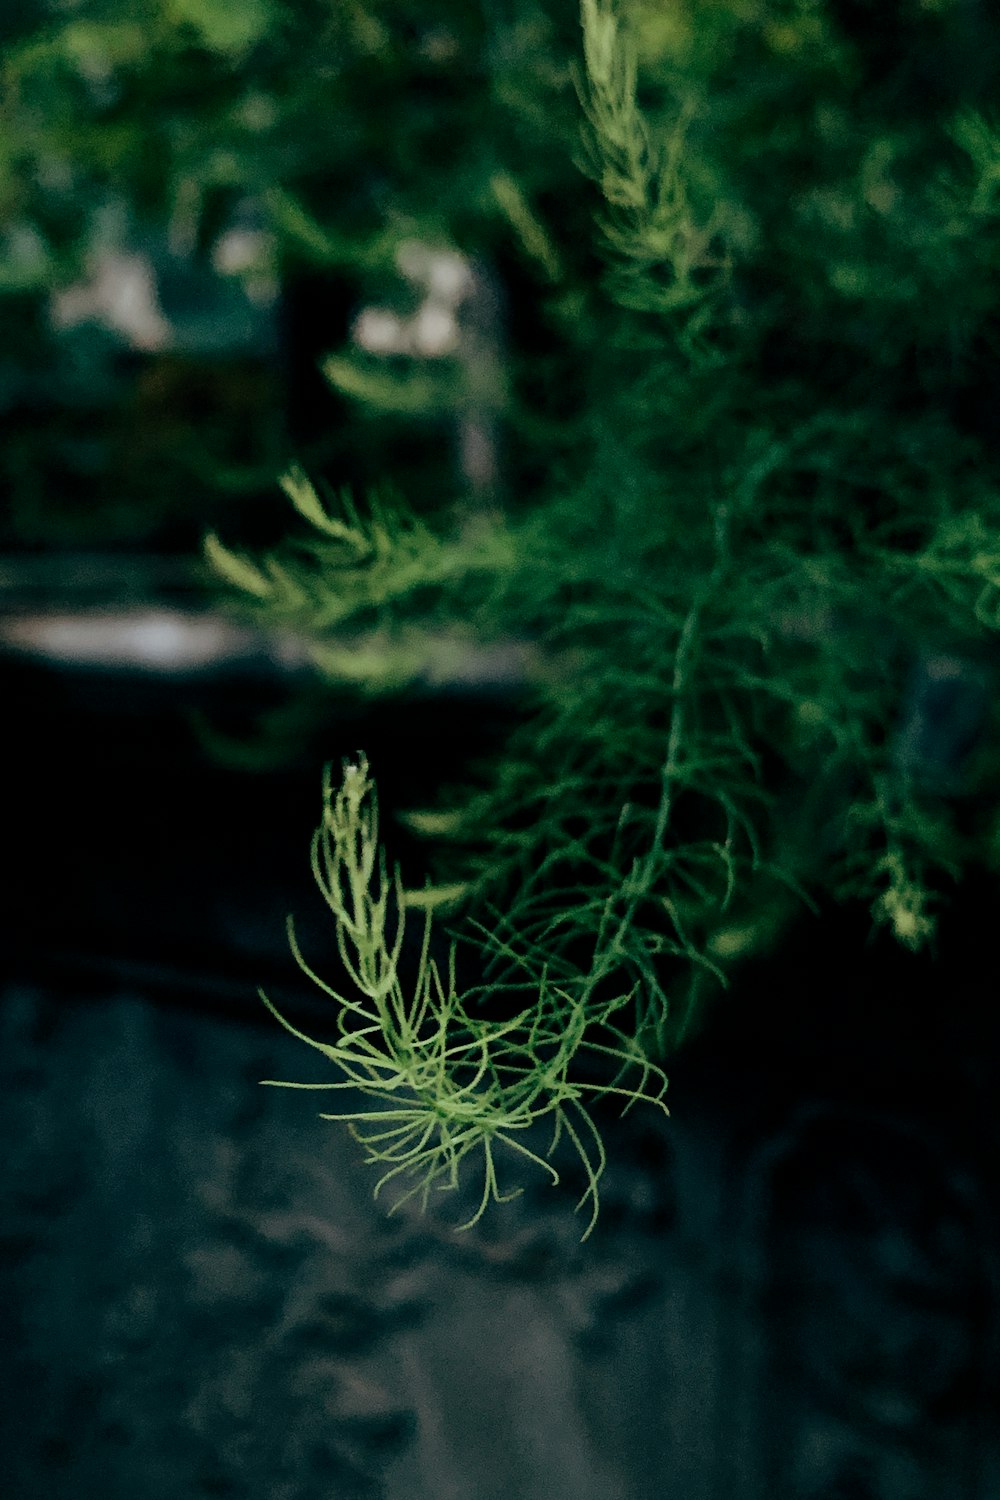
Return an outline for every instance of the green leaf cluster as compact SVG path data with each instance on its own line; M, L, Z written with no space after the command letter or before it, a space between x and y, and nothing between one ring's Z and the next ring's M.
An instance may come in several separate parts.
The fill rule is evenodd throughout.
M597 1004L544 981L526 1008L504 1023L481 1019L472 1011L472 992L458 993L454 944L443 969L431 952L433 893L404 891L398 869L390 880L379 838L375 794L364 758L345 765L341 784L334 789L328 770L324 785L324 813L312 846L312 872L335 921L338 953L347 984L340 991L323 981L304 959L289 921L291 947L302 971L337 1005L337 1040L330 1044L307 1037L284 1019L262 991L265 1004L289 1031L322 1053L341 1075L336 1082L309 1084L268 1081L275 1086L350 1092L360 1095L364 1108L339 1110L322 1118L347 1121L369 1160L382 1170L375 1192L398 1179L414 1179L395 1200L395 1207L418 1195L425 1208L433 1191L457 1188L465 1158L481 1155L485 1185L469 1225L478 1221L490 1201L502 1202L514 1195L501 1191L497 1155L501 1147L543 1169L556 1184L560 1176L549 1160L564 1136L571 1142L587 1180L580 1206L592 1206L585 1238L596 1222L604 1147L587 1106L588 1094L661 1099L666 1077L613 1022L626 997ZM408 985L401 963L410 908L423 909L421 944L414 974ZM617 1067L614 1082L588 1083L569 1076L583 1051ZM547 1124L552 1137L544 1156L532 1144Z
M252 370L225 365L213 386L201 355L175 368L170 351L146 362L97 322L62 333L51 324L51 296L92 277L103 251L149 253L168 280L189 282L185 296L234 300L240 287L281 284L281 329L331 326L338 341L358 306L383 300L411 314L419 294L397 275L396 252L405 241L460 245L471 261L519 256L510 216L539 224L535 202L562 174L572 122L571 10L523 0L511 9L458 0L437 7L424 0L295 0L134 0L78 0L68 7L27 0L0 18L0 111L0 304L10 336L0 370L0 479L9 501L3 520L16 541L30 545L182 541L193 517L259 537L261 492L293 454L317 472L365 488L388 466L406 467L430 506L454 470L448 434L452 413L463 398L447 361L434 372L404 357L390 370L348 346L329 351L343 391L341 418L317 434L297 397L322 349L289 352L310 369L295 376L297 409L286 411L276 352ZM220 273L214 259L221 238L233 223L260 231L261 256L238 271ZM545 444L526 439L522 462L537 467ZM225 400L241 380L252 386L239 403ZM178 386L186 379L199 393L187 406ZM200 424L188 420L195 400L202 408Z
M521 245L530 357L512 361L506 440L549 461L512 464L507 508L469 519L421 518L389 498L324 497L296 472L285 488L307 526L264 560L211 543L219 570L258 617L300 631L335 673L344 630L377 630L394 664L374 686L420 676L414 641L448 629L482 641L530 638L547 663L526 690L531 712L452 820L449 880L465 886L459 929L477 940L483 976L466 998L422 957L416 1002L382 1004L379 973L398 983L392 937L357 985L366 1002L336 996L349 1033L363 1006L365 1046L392 1053L372 1074L331 1050L353 1086L406 1075L433 1116L393 1111L399 1082L384 1090L386 1161L431 1186L452 1184L458 1157L474 1143L486 1152L485 1202L497 1192L490 1148L587 1075L587 1047L657 1064L646 1080L658 1099L662 1064L738 960L765 947L802 902L860 901L907 948L927 944L946 884L996 856L997 722L990 686L1000 595L1000 471L991 391L998 348L998 133L981 59L998 58L1000 32L959 5L890 5L890 47L840 0L681 0L670 7L582 0L582 44L542 83L529 69L519 83L521 121L561 115L567 78L576 82L577 138L542 189L511 160L494 169L495 199ZM322 860L316 872L349 953L361 930ZM373 881L380 922L388 889L370 853L358 879ZM602 1158L587 1150L589 1197L595 1207ZM457 209L448 238L466 250L469 220ZM597 231L586 251L576 237L584 204ZM540 370L557 389L536 401ZM354 767L328 809L363 775Z

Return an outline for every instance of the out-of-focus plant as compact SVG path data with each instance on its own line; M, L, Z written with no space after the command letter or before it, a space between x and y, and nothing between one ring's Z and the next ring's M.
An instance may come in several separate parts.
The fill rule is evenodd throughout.
M568 63L572 16L521 0L508 17L469 1L383 0L370 4L267 0L140 0L126 8L98 0L57 7L39 2L19 9L0 62L0 303L12 338L0 366L0 399L8 521L22 541L116 541L130 536L182 540L196 515L240 528L231 501L256 497L293 450L314 469L367 484L383 463L406 469L425 509L454 478L452 430L465 409L494 412L504 400L495 376L481 389L486 362L426 358L426 351L450 347L440 301L422 321L418 357L374 354L347 332L365 306L381 305L403 322L419 311L427 289L405 246L461 254L482 286L495 286L494 263L518 256L510 220L538 222L531 205L561 176L573 95ZM332 371L344 398L323 432L310 417L319 384L311 367L337 343ZM525 424L515 466L537 464L542 449Z
M461 1139L487 1151L486 1199L493 1193L498 1119L527 1119L546 1092L546 1049L556 1049L560 1090L614 1018L616 1049L657 1062L652 1083L706 996L726 984L734 963L772 943L799 902L860 901L906 948L927 944L946 884L996 853L997 736L989 660L1000 611L1000 465L990 398L998 347L999 128L986 106L1000 29L982 8L893 4L872 23L840 0L615 5L582 0L583 45L542 74L526 65L517 85L519 116L547 140L574 78L578 133L561 170L536 194L517 159L495 163L492 191L521 247L525 306L539 331L540 360L509 371L508 433L528 435L549 462L521 467L506 511L442 526L383 496L360 501L291 473L284 487L307 528L265 558L210 541L210 558L247 608L312 640L318 664L336 674L344 629L377 629L386 669L371 690L419 677L421 640L531 638L549 665L531 684L528 721L505 742L492 774L459 808L413 820L451 843L449 882L463 881L456 931L476 936L483 976L466 999L439 978L406 1043L440 1070L420 1095L430 1115L393 1114L394 1084L383 1100L391 1171L450 1186L457 1160L442 1133L453 1098L462 1100ZM362 1002L336 995L348 1030L363 1011L365 1047L397 1047L402 1027L361 983ZM513 1037L544 1036L544 1054L511 1077L487 1061ZM561 389L531 420L532 383L546 360ZM467 211L440 221L451 245L476 249ZM600 255L580 247L579 207L589 196ZM508 16L489 39L494 53L518 35ZM339 1051L328 1053L355 1084L366 1081ZM590 1157L589 1194L595 1206L601 1158ZM360 773L349 767L328 824ZM355 941L338 907L339 943Z
M906 947L926 945L946 886L975 863L997 861L997 757L990 654L1000 606L1000 478L993 397L998 331L1000 25L990 7L965 0L890 0L876 12L847 0L583 0L582 45L572 8L552 0L385 0L353 4L147 0L129 7L83 0L59 11L41 5L4 52L0 195L4 307L25 335L0 367L8 432L4 477L25 535L103 495L110 536L181 503L219 530L208 556L245 610L309 639L320 671L384 692L426 677L428 652L514 639L537 648L525 719L460 806L416 820L448 846L443 882L464 892L453 922L479 943L481 971L466 994L424 955L415 988L395 967L389 991L359 969L357 935L393 967L397 928L362 799L357 804L370 884L353 908L318 866L355 988L335 987L344 1025L330 1059L406 1104L375 1153L420 1185L448 1185L474 1146L486 1166L486 1199L499 1192L496 1160L528 1143L520 1125L591 1086L602 1046L612 1091L624 1056L662 1063L738 960L771 942L798 901L859 900ZM144 399L187 389L177 275L235 274L250 304L272 277L296 326L321 325L325 371L339 398L326 435L306 434L285 484L298 529L265 555L207 497L248 491L294 446L283 430L259 444L204 443L197 413L167 424L167 442L145 447L104 344L124 323L81 323L60 430L49 421L50 345L101 284L93 257L103 243L145 298ZM339 882L350 869L336 821L366 778L356 766L323 813ZM102 380L116 411L123 480L90 419ZM587 1145L588 1203L595 1205L602 1157ZM359 909L385 915L383 934L357 926ZM345 638L377 642L365 656L345 652ZM293 386L290 417L312 396Z
M544 645L550 668L531 685L534 713L503 747L491 779L461 807L422 820L450 840L463 903L456 928L477 937L483 981L464 997L421 956L416 1003L385 1006L383 986L354 969L361 1002L336 992L342 1038L327 1056L386 1113L384 1130L364 1111L369 1151L422 1190L455 1183L458 1162L475 1144L487 1157L483 1203L499 1193L493 1152L549 1103L595 1085L585 1049L605 1049L609 1092L622 1085L616 1065L648 1058L653 1098L664 1090L660 1071L705 996L727 983L734 962L772 942L797 902L859 897L904 946L927 945L944 885L996 849L996 717L987 687L1000 598L1000 470L987 390L997 350L997 126L982 106L987 78L969 59L998 49L997 26L963 6L891 7L894 49L876 48L856 9L836 2L618 7L582 0L583 47L536 84L528 119L565 104L559 80L577 78L580 177L535 197L505 161L493 171L493 192L522 248L530 300L553 371L566 372L575 405L534 428L545 468L523 470L507 512L441 528L393 501L322 492L295 470L284 487L308 528L262 559L210 540L210 559L250 610L311 638L317 663L337 672L337 639L345 628L375 628L393 666L370 681L371 690L419 675L420 644L445 630L477 640L528 636ZM357 920L344 904L341 851L315 865L349 970ZM318 849L337 844L340 815L367 775L350 765L339 793L329 792ZM389 910L370 821L355 900ZM512 367L507 420L514 433L538 366ZM580 191L589 179L601 261L578 244ZM447 241L464 250L470 219L456 206ZM595 1207L602 1158L587 1149L588 1197ZM379 970L397 987L396 948L388 938ZM349 1054L358 1025L369 1065Z

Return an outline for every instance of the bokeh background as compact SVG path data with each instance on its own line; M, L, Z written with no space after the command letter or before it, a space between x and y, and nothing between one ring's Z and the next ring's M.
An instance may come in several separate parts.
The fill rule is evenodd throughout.
M317 952L330 940L307 868L322 763L365 748L377 774L393 850L418 880L426 855L394 814L425 805L495 745L519 712L519 658L471 659L404 695L320 682L301 643L255 629L225 606L200 550L209 530L237 548L272 544L290 522L276 479L293 460L335 487L395 486L426 517L514 509L578 441L580 370L539 305L557 254L529 205L559 212L560 251L580 279L593 272L589 190L574 169L576 7L516 0L20 0L0 13L0 711L4 727L0 1251L0 1485L9 1497L284 1500L654 1500L993 1500L1000 1491L1000 1382L994 894L970 882L943 930L933 966L868 938L863 912L794 928L774 955L755 963L673 1071L670 1119L607 1120L610 1163L599 1230L581 1247L571 1199L540 1186L461 1236L454 1208L387 1218L347 1134L315 1119L308 1097L258 1087L261 1078L323 1075L262 1011L259 984L304 1023L323 1017L287 955L284 918L293 909ZM951 85L989 102L1000 52L984 6L893 5L872 19L844 0L842 24L878 59L948 9ZM809 5L787 5L782 26L807 25Z

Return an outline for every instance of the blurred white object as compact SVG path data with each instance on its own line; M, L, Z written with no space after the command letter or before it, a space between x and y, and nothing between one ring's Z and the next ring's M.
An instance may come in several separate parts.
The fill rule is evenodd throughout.
M381 683L386 668L397 671L401 655L407 661L406 681L434 690L510 689L549 671L535 644L515 639L480 643L461 633L412 631L397 639L376 631L318 643L291 635L275 635L256 631L212 612L194 613L162 608L0 615L0 648L76 667L159 674L180 674L245 665L295 672L304 669L314 672L318 663L329 681Z
M0 638L6 647L70 664L145 670L164 673L201 669L257 655L262 645L255 633L213 614L199 615L164 609L19 615L0 621Z
M73 284L51 292L48 311L53 328L63 333L88 325L105 328L137 351L154 354L167 350L185 355L228 354L238 350L263 354L273 347L277 336L275 322L279 291L275 237L263 226L258 205L251 198L237 205L206 256L197 249L204 201L196 183L183 183L166 233L141 232L133 223L127 203L112 197L95 210L86 274Z
M148 257L139 252L103 249L93 257L90 278L52 293L50 313L54 328L64 331L89 322L96 322L120 334L133 348L147 352L155 352L168 348L172 342L172 330L160 307L155 273Z
M442 357L455 351L459 341L459 327L454 313L447 307L428 300L420 307L411 324L411 335L414 352L427 357Z
M398 247L394 258L400 275L425 294L416 311L406 318L385 307L368 306L361 309L352 326L352 341L367 353L382 356L404 355L426 359L456 357L463 372L470 400L456 413L457 464L472 493L487 505L493 502L500 489L498 418L504 406L506 392L502 348L500 292L492 276L457 250L407 238Z
M402 242L396 254L397 267L405 279L424 289L424 299L413 315L405 319L386 307L368 306L362 309L353 325L352 336L355 343L370 353L381 355L405 354L425 358L441 358L455 353L459 348L461 332L457 311L474 287L473 271L467 259L455 250L436 248L414 239Z
M236 224L223 232L213 246L211 260L213 271L222 276L239 278L250 300L263 308L276 303L281 291L276 269L277 257L275 237L262 228Z
M417 240L405 240L396 251L396 265L402 275L412 283L423 286L431 300L452 307L457 306L471 290L473 277L471 265L464 255L455 249L435 247Z
M355 342L368 352L382 355L408 352L409 342L405 325L397 315L389 310L375 307L365 307L353 324L352 335Z

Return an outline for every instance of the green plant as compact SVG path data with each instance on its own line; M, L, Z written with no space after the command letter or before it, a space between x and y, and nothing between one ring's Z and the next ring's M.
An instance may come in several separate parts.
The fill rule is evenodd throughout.
M662 1097L662 1065L741 958L765 948L801 902L859 901L906 947L926 944L947 882L995 857L996 711L990 702L988 652L1000 613L1000 469L991 413L982 401L998 348L996 128L945 69L926 103L926 69L968 46L958 6L899 20L900 55L886 63L837 2L630 6L628 24L607 0L583 0L581 178L565 191L575 209L582 181L601 228L599 265L583 260L559 216L502 187L499 198L533 268L532 303L575 401L532 415L515 369L507 413L508 429L549 447L551 462L507 507L470 525L421 518L394 501L329 495L295 472L285 488L309 529L259 561L212 540L209 555L250 610L313 641L318 665L337 675L344 627L377 630L382 660L374 689L418 678L435 640L531 638L546 662L525 693L533 712L500 748L495 768L449 819L450 883L463 885L458 920L477 943L483 976L461 996L423 954L414 1002L398 998L395 937L378 936L376 967L360 974L366 1044L386 1050L372 1075L350 1060L346 1083L398 1079L375 1100L388 1117L369 1137L395 1174L413 1170L425 1187L452 1184L461 1155L484 1149L487 1199L498 1195L491 1148L580 1087L588 1050L608 1062L607 1090ZM375 941L320 861L317 874L347 945ZM594 1210L603 1155L578 1141ZM969 746L947 728L964 692ZM371 823L355 868L378 869ZM377 875L372 910L387 918L387 884ZM615 1068L650 1065L627 1086ZM342 1016L363 1017L338 991Z
M544 979L538 993L523 1011L504 1023L480 1019L471 1011L472 994L458 994L454 943L443 968L431 954L432 906L442 893L405 892L397 869L390 880L379 839L375 795L364 758L345 765L341 785L334 791L328 770L324 787L324 816L313 841L312 872L335 920L338 952L347 984L339 991L320 978L303 958L290 920L289 937L299 968L337 1004L338 1041L328 1044L305 1036L287 1021L262 991L264 1002L286 1029L325 1055L343 1077L334 1083L269 1083L283 1087L359 1093L368 1108L342 1110L322 1117L349 1122L368 1159L383 1169L375 1191L399 1177L415 1178L396 1205L417 1194L426 1208L432 1190L456 1188L463 1159L480 1153L484 1172L483 1196L469 1224L477 1222L490 1200L503 1201L496 1157L501 1146L544 1169L556 1183L560 1176L548 1160L564 1134L572 1143L588 1181L580 1206L592 1203L587 1235L596 1221L604 1149L586 1103L589 1093L661 1100L666 1077L613 1022L628 997L588 1005ZM570 1078L570 1068L584 1049L618 1068L614 1082L590 1083ZM421 944L414 975L406 975L402 962L407 913L423 907ZM553 1127L546 1156L528 1143L546 1123ZM638 1076L633 1087L621 1081L634 1071Z

